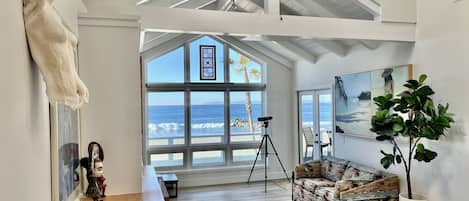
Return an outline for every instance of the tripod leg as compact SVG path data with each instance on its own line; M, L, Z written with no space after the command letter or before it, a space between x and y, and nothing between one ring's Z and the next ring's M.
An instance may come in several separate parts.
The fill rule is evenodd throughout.
M256 165L256 163L258 159L258 157L261 151L262 145L263 147L264 140L266 141L268 140L264 138L266 137L263 137L260 144L259 143L258 151L256 157L256 158L252 167L250 171L250 174L248 180L247 184L248 183L249 185L251 177L253 172Z
M267 136L268 139L271 145L278 160L285 175L288 181L290 182L290 180L287 173L285 168L284 168L283 164L280 159L278 155L278 153L270 137L271 136Z
M264 135L264 138L266 138L265 143L265 149L264 166L264 171L265 175L264 179L265 189L265 193L267 193L267 181L268 177L267 172L267 161L269 153L268 152L268 140L267 142L268 135Z

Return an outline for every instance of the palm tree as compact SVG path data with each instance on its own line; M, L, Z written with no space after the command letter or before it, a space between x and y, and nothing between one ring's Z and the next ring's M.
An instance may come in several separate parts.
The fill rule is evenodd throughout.
M250 83L249 75L253 78L258 79L261 77L261 73L259 70L255 69L247 69L249 68L249 64L251 61L248 57L238 54L238 62L239 66L234 67L235 71L239 73L243 73L243 78L246 84ZM248 115L248 125L251 132L254 132L254 127L252 113L251 93L248 91L246 92L245 93L246 101L245 105L246 111ZM230 60L230 65L236 64L235 63L231 58Z

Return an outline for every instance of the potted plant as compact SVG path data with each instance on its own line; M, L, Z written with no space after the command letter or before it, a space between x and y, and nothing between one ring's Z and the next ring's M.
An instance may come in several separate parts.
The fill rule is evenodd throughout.
M376 97L373 99L378 108L371 122L372 126L371 131L377 134L376 140L381 141L387 141L391 143L393 148L391 154L381 150L383 157L380 162L385 169L397 164L404 166L406 174L407 188L407 193L400 193L400 200L426 200L423 196L413 194L411 182L411 169L413 160L422 161L428 163L437 157L437 153L424 146L421 140L433 140L437 141L454 122L452 114L448 112L448 104L443 105L439 104L435 107L432 97L434 93L433 89L424 83L427 77L426 75L420 75L419 80L408 80L404 85L408 89L399 94L396 98L391 94ZM404 141L407 143L397 143L399 137L399 141Z

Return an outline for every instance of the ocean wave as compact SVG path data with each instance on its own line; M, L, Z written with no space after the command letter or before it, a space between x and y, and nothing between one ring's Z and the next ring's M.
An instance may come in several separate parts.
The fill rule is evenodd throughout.
M149 123L148 125L148 129L150 132L165 131L174 131L183 130L184 128L184 124L180 123L158 123L160 124ZM202 123L198 124L193 124L191 125L192 129L201 129L220 128L224 128L224 123Z

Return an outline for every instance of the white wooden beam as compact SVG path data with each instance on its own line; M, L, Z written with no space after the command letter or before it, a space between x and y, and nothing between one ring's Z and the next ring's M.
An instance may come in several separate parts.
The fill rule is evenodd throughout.
M333 12L314 1L305 0L282 0L286 3L288 1L291 6L293 6L289 8L291 9L299 14L304 15L310 15L315 16L335 18L341 17L337 15ZM334 42L332 41L328 41L330 42L320 44L322 47L331 51L337 55L341 57L346 56L341 53L342 52L347 52L347 50L344 50L334 51L335 48L331 48L331 42ZM369 49L376 49L380 44L379 42L375 41L365 41L359 40L358 42L363 45ZM303 5L304 5L304 7L308 11L304 11L300 8L297 7ZM340 44L336 44L332 46L340 46Z
M260 55L256 55L262 60L266 60L266 59L274 61L288 68L292 68L296 65L295 64L294 62L275 52L265 47L254 42L243 42L233 37L229 36L217 36L217 38L235 46L239 48L248 52L256 52Z
M177 6L176 8L181 8L196 9L200 9L205 7L211 4L216 2L218 0L199 0L195 1L191 0L191 1L186 2Z
M266 14L273 15L280 15L280 1L278 0L264 0L264 11Z
M348 52L348 48L334 41L328 40L316 40L313 42L315 42L324 48L336 55L340 57L344 57L346 56Z
M142 20L142 25L144 29L155 30L162 32L171 32L222 35L230 34L235 35L266 35L289 36L308 38L349 39L367 40L398 41L415 42L416 25L405 23L384 23L366 20L325 18L315 17L293 16L284 15L282 20L278 16L247 13L229 12L172 8L163 8L155 6L142 5L137 8Z
M288 41L272 41L275 43L283 47L287 50L305 60L313 64L317 62L317 57L310 52L300 47L299 46Z
M282 3L289 8L294 11L301 15L315 16L322 17L338 18L340 16L338 16L334 13L328 9L324 7L315 1L307 0L282 0ZM303 7L304 11L299 8Z
M144 43L141 49L140 48L140 52L144 52L157 46L162 44L166 42L174 39L182 35L183 34L171 33L163 33L163 34L148 41Z
M181 34L176 37L159 45L147 50L143 52L141 52L141 55L144 61L149 61L162 55L174 49L179 47L184 43L187 41L200 37L200 35L182 34Z
M231 0L218 0L217 3L217 10L221 10L226 11L232 7L233 3L233 1Z
M352 0L355 4L359 6L375 17L375 19L380 16L381 16L381 7L372 0Z
M359 41L358 42L367 48L371 50L373 50L377 48L381 45L381 43L377 41L361 40Z
M190 1L191 0L182 0L178 2L176 2L173 4L168 7L170 8L175 8Z

